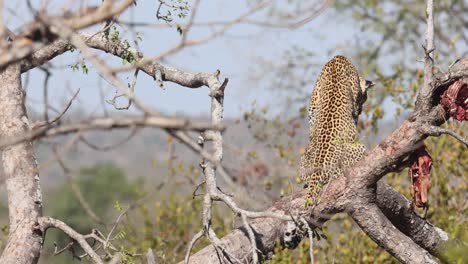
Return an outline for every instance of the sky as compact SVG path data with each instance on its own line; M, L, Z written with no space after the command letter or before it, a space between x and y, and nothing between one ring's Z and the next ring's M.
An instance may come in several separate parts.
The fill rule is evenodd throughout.
M316 54L316 63L321 66L335 54L345 54L350 47L344 46L328 55L327 50L351 39L356 31L350 23L336 15L335 10L327 9L318 17L300 28L294 29L269 29L248 25L239 25L232 28L223 36L200 46L188 48L168 58L162 64L193 72L213 72L220 68L222 78L226 77L230 80L226 91L225 104L225 117L237 117L250 108L253 102L262 105L268 104L276 95L270 91L269 83L251 82L252 71L258 66L258 57L270 60L280 59L284 52L294 46L299 46ZM79 88L80 92L77 101L72 105L72 109L81 111L85 117L91 113L101 113L102 102L98 87L104 85L105 99L111 99L115 91L108 83L99 76L93 66L88 62L89 74L84 74L69 67L83 58L78 52L64 54L51 61L52 66L59 68L49 81L49 101L56 108L61 110L73 93ZM166 82L164 90L157 87L152 78L140 72L136 87L136 94L156 110L167 114L209 116L210 101L208 88L190 89ZM181 40L176 28L137 27L142 37L140 49L147 56L155 56L176 45ZM245 1L233 1L211 0L202 2L194 22L225 21L238 16L249 9ZM26 87L30 109L34 111L43 111L43 90L44 72L37 68L22 77ZM4 18L8 27L15 29L33 18L30 11L23 1L5 1ZM156 19L156 1L138 1L138 5L121 15L120 20L156 23L163 23ZM189 40L202 38L210 34L212 28L193 28L188 37ZM67 1L49 1L48 12L57 13ZM111 65L118 66L122 64L121 60L107 56L106 61ZM130 82L133 72L118 76L125 82ZM98 3L101 1L81 1L89 4ZM85 31L96 31L99 27L93 27ZM112 106L107 106L108 111L112 112ZM307 91L313 87L302 87ZM43 1L31 1L36 4Z

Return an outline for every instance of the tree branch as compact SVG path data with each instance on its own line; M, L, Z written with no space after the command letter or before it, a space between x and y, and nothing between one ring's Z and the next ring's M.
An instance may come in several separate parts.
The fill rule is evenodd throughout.
M420 247L409 238L398 230L393 225L375 204L369 203L365 200L354 200L352 203L350 215L366 234L381 247L398 259L401 263L437 263L429 253Z
M212 73L193 73L182 71L178 69L162 65L161 64L144 58L143 54L140 53L133 49L128 49L121 43L110 40L101 33L80 33L78 34L86 44L93 49L97 49L121 58L125 58L130 52L137 61L134 66L142 70L153 78L157 77L156 73L159 69L163 81L167 81L175 83L188 88L198 88L202 86L209 86L209 81L212 76ZM52 59L70 50L70 42L66 40L60 39L43 48L32 54L29 60L25 60L21 62L21 71L25 72L33 68L43 64ZM143 64L139 62L143 60Z
M379 180L377 187L377 205L396 228L409 237L417 244L433 255L442 258L442 249L449 245L449 235L441 229L433 225L419 215L415 212L411 202L401 194L396 191L383 180Z
M145 116L141 117L137 116L133 117L129 116L118 116L120 117L96 118L80 122L74 122L70 124L52 125L39 128L0 140L0 149L25 141L30 141L46 137L51 137L90 130L106 130L118 128L147 127L154 127L175 130L186 130L203 131L210 129L217 131L225 129L224 127L218 126L214 126L209 123L197 122L187 119L161 117L157 116Z
M277 241L282 238L285 225L285 220L272 216L268 217L256 218L249 221L251 228L255 235L256 239L257 249L262 253L262 257L268 259L272 257ZM227 247L232 255L238 259L247 259L252 256L251 247L251 242L247 233L243 228L239 228L232 231L221 239L221 243ZM302 209L305 201L303 192L298 192L277 202L264 213L267 214L289 215L291 213L295 213ZM219 263L218 256L214 246L212 245L206 247L190 257L190 263L196 264L213 263Z
M430 54L435 51L434 40L434 33L433 4L433 0L426 0L426 21L427 25L425 37L425 44L424 48L425 56L424 76L423 85L419 92L416 103L418 109L424 111L428 111L431 107L431 98L435 87L433 74L434 61Z
M468 147L468 140L459 135L453 131L443 128L436 126L432 126L426 125L422 127L421 128L421 132L427 135L433 136L437 136L437 137L443 134L449 135L456 139L467 147Z
M37 228L41 230L44 234L48 228L53 227L58 229L62 231L79 244L80 246L93 261L95 263L104 264L101 258L86 240L86 236L81 234L77 232L69 226L60 220L49 217L42 217L37 220L39 225Z

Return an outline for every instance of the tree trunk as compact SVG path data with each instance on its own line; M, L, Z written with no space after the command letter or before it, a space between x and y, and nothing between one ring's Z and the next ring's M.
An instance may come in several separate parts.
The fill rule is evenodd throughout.
M41 246L43 238L41 232L36 229L38 217L42 216L42 201L37 164L32 143L26 142L3 148L2 153L2 161L8 198L9 210L9 239L0 259L0 263L5 264L16 264L37 263L40 253ZM29 130L29 121L25 106L25 95L21 85L21 75L19 65L14 64L0 70L0 138L6 138L23 134Z

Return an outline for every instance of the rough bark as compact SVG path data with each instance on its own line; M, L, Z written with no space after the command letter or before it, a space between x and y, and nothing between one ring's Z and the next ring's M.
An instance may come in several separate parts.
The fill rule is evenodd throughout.
M442 258L441 251L444 247L449 246L449 237L447 233L441 229L431 224L425 219L420 216L414 211L410 201L382 180L378 182L377 191L377 203L380 209L396 228L409 237L420 246L433 255Z
M445 232L423 219L412 211L409 200L395 190L383 181L377 188L377 205L384 213L394 226L421 247L427 250L432 254L439 256L439 250L451 241ZM271 217L266 218L260 218L250 221L251 226L256 236L258 247L264 257L268 258L272 256L276 241L282 240L285 225L285 221ZM226 245L228 252L239 259L244 259L250 257L250 243L248 237L243 230L239 228L232 231L220 240ZM275 203L268 211L285 214L294 213L302 209L304 202L304 197L302 192L298 192ZM190 257L190 263L219 263L218 255L213 246L208 246ZM323 215L322 220L326 219L328 215Z
M285 221L271 217L253 219L249 223L255 235L258 249L263 257L264 258L271 258L277 241L283 237L283 230L285 225ZM237 259L241 260L248 259L252 256L251 251L251 244L248 236L244 228L241 227L232 231L227 235L221 239L222 244L224 245L228 253ZM298 192L277 202L266 211L269 212L280 213L287 215L302 209L305 202L303 192ZM190 257L190 263L196 264L213 263L221 263L218 251L216 251L213 245L211 245L206 247Z
M174 68L162 65L157 62L150 61L144 58L143 54L131 48L127 48L121 43L117 41L113 41L108 38L102 33L79 33L79 35L88 46L94 49L103 51L105 52L121 58L125 58L132 54L137 61L136 66L156 80L160 77L157 76L160 75L161 81L169 81L183 86L189 88L198 88L202 86L210 86L209 80L212 74L206 73L191 73ZM46 63L50 60L70 50L71 46L70 41L59 39L35 52L26 60L21 61L21 71L24 72Z
M429 253L416 244L407 236L398 230L388 219L374 203L368 203L366 200L355 203L351 210L350 215L366 234L381 247L398 259L401 263L437 263Z
M38 217L42 216L42 200L36 159L34 153L32 142L25 142L16 145L7 147L2 150L2 163L4 171L6 187L8 196L9 214L9 237L6 246L0 259L0 263L5 264L32 263L37 263L39 257L42 240L42 234L34 228L37 224ZM26 133L29 129L29 119L24 104L25 95L22 89L21 84L20 65L13 64L0 71L0 106L0 138L11 137L19 134Z

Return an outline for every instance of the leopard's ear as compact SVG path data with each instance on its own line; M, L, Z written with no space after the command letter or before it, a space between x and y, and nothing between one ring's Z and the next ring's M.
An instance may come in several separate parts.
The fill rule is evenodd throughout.
M365 80L365 86L366 90L372 88L375 84L375 83L369 80Z
M366 93L368 89L369 89L375 85L375 83L369 80L366 80L363 76L359 75L359 79L361 91L364 93Z

